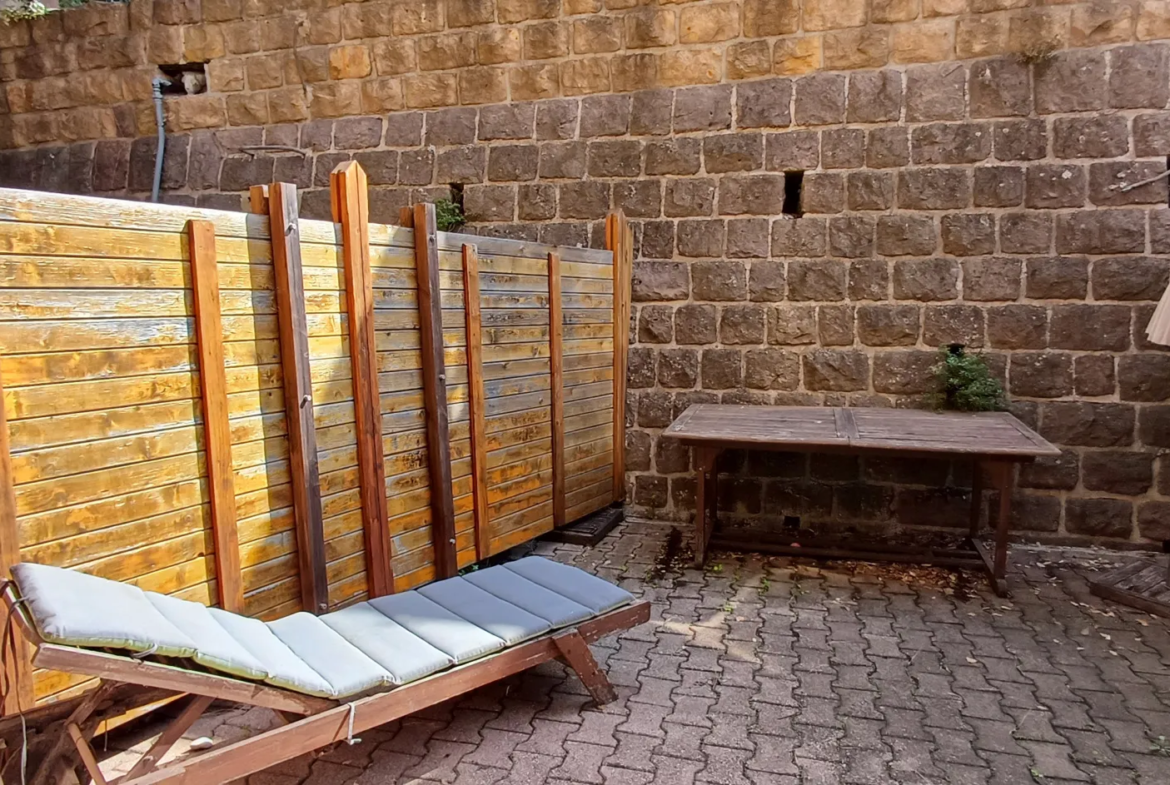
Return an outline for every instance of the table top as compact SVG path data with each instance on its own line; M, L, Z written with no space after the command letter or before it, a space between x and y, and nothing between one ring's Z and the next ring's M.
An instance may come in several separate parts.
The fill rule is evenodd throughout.
M1059 455L1059 449L1007 412L968 413L964 412L938 412L908 409L694 404L682 413L663 434L690 445L780 449L917 453L934 453L958 456L986 456L1020 460Z

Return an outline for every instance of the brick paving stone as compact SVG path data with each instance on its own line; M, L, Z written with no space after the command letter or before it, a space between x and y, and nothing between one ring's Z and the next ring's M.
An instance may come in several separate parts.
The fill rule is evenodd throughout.
M625 733L618 731L615 735L618 741L616 749L605 761L605 765L632 770L655 771L650 757L661 742L657 737Z
M704 759L700 749L700 744L707 734L707 729L702 727L690 725L681 725L668 722L663 725L666 733L663 741L657 749L658 754L667 756L698 760Z
M553 777L558 777L584 783L604 783L600 770L602 763L613 753L613 748L603 746L570 741L565 741L564 748L566 753L561 765L549 774Z

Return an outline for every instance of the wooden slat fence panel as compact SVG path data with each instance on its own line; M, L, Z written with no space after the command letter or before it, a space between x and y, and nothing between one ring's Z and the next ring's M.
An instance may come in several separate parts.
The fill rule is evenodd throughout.
M417 239L412 228L368 224L368 248L346 267L343 225L295 218L289 192L276 185L255 191L252 214L0 190L0 360L11 492L16 558L74 568L208 604L241 605L244 613L266 619L342 606L374 594L369 543L384 538L386 591L415 587L546 532L562 504L566 523L610 504L620 463L620 363L615 318L628 313L628 288L615 285L614 253L459 234L432 234L432 380L426 382ZM380 458L383 489L365 495L355 383L371 393L381 439L370 455ZM367 368L356 375L349 316L360 300L346 283L361 274L367 282L373 353ZM82 678L39 670L30 678L37 700L66 697L88 686ZM200 346L196 303L217 291L221 353ZM214 257L193 276L189 222L206 222L205 236L214 238ZM550 319L549 253L559 256L561 315L559 352ZM553 354L560 355L562 446L553 461ZM468 308L463 245L475 249L475 308ZM472 379L482 391L478 458L473 459ZM449 556L436 551L436 510L452 523ZM207 438L204 400L217 391L219 436ZM232 519L238 545L234 560L216 552ZM434 455L427 437L444 414L443 455ZM273 210L295 230L271 238L269 212ZM206 362L223 367L209 389L200 369ZM219 514L213 515L209 460L216 469ZM444 387L445 401L428 409L426 389ZM219 587L219 562L237 576L235 586ZM469 316L478 328L476 351L468 351ZM289 412L312 411L290 430ZM308 402L286 400L286 390L296 388ZM285 269L300 269L296 280L281 280ZM436 477L449 496L432 496Z

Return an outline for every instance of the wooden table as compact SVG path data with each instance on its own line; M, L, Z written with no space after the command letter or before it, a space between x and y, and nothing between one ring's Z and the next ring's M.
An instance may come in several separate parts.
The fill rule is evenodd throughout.
M696 564L703 565L716 521L716 460L725 449L751 449L967 460L974 464L969 533L971 550L959 552L987 569L997 594L1006 594L1007 541L1015 464L1061 454L1058 449L1008 413L940 413L920 410L873 408L783 407L695 404L678 417L663 434L693 447L697 484L694 548ZM955 565L962 559L953 551L916 553L894 548L847 549L771 546L767 550L812 556L923 561ZM976 539L980 529L984 475L1000 493L993 555Z

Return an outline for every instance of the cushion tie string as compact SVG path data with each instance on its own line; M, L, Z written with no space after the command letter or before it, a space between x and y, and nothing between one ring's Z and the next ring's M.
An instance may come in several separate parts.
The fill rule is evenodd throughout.
M351 746L361 742L361 738L354 736L354 725L356 710L356 704L352 702L348 704L348 723L346 743Z
M141 652L131 653L129 657L140 660L144 659L155 653L158 649L158 642L153 642L149 649Z

